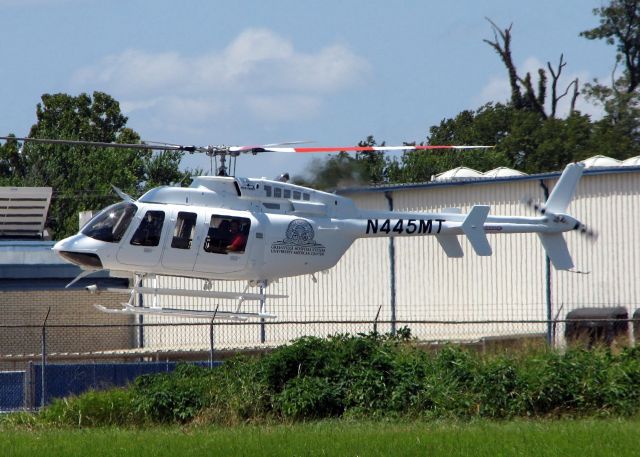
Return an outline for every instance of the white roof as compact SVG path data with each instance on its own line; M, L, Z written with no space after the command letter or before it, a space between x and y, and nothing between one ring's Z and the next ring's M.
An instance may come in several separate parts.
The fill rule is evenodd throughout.
M517 170L506 167L498 167L488 171L483 174L484 177L496 178L500 177L521 176L527 175L526 174Z
M627 159L622 162L622 166L640 166L640 156L636 156Z
M484 176L481 172L467 167L458 167L439 174L432 178L432 181L436 181L457 180L473 178L483 178Z
M597 155L584 160L580 162L585 165L585 168L602 167L612 167L619 166L622 164L619 160L609 157L601 155Z

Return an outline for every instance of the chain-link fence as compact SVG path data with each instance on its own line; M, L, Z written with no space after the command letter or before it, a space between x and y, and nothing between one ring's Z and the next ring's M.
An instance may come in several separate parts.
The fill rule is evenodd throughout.
M238 352L254 353L268 351L293 339L305 336L323 337L334 334L405 332L409 330L417 343L427 347L437 347L448 342L457 342L483 351L551 345L562 345L572 341L589 346L595 344L631 344L640 337L640 317L638 311L630 318L626 308L595 309L567 319L541 320L413 320L399 321L377 320L341 320L242 322L210 322L99 324L47 324L46 319L39 325L0 325L0 411L38 408L55 398L81 393L86 390L126 384L139 375L172 370L178 361L188 361L211 365ZM36 350L18 352L19 347Z

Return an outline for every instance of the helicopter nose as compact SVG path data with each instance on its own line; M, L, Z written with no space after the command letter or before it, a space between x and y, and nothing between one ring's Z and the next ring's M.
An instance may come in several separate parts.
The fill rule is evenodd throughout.
M60 257L69 262L77 265L85 269L103 269L103 265L101 259L92 247L90 239L84 235L78 234L57 242L52 248Z

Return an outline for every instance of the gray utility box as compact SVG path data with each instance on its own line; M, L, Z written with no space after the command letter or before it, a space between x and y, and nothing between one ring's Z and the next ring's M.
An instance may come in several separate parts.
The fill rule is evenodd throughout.
M581 343L590 348L596 344L603 344L610 345L617 337L628 337L628 313L626 307L609 307L605 308L582 308L576 309L568 313L566 317L567 321L565 331L565 338L568 343Z
M640 345L640 308L637 308L633 315L633 320L634 318L633 324L634 338L637 345Z

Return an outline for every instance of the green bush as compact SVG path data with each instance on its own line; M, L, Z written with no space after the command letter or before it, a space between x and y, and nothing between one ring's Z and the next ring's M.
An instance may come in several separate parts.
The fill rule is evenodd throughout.
M279 411L283 417L290 419L303 419L324 418L338 416L343 412L341 394L327 378L321 378L308 376L306 377L297 377L288 382L283 390L274 396L274 408Z
M54 400L51 405L41 410L37 418L46 423L53 423L59 425L95 426L115 426L133 424L140 422L132 406L132 401L134 397L133 391L129 389L113 389L106 391L90 391L78 396Z
M232 424L265 421L318 419L345 415L363 417L402 416L433 418L502 418L571 415L634 415L640 411L640 349L630 348L616 353L604 348L591 350L571 349L563 354L549 349L507 354L484 355L451 345L427 353L416 346L405 330L401 337L375 334L353 336L338 335L325 339L310 337L302 338L261 357L237 357L212 370L189 365L180 365L175 372L139 377L130 389L95 392L56 402L41 412L41 420L67 424L92 425L117 425L146 422L167 423L183 423L195 420L206 423Z
M132 387L133 408L140 417L155 422L175 422L184 423L194 418L207 403L209 387L211 383L212 372L208 369L192 365L182 364L177 366L175 372L139 376Z

